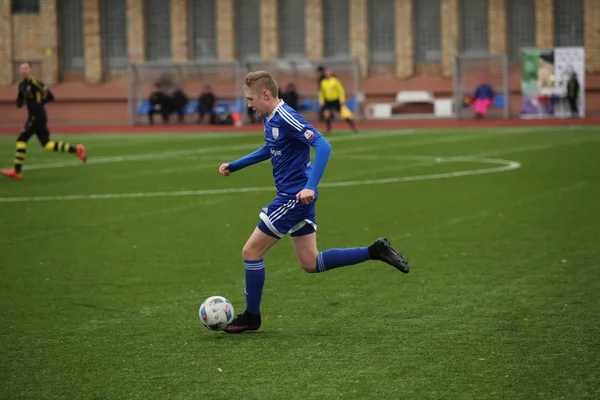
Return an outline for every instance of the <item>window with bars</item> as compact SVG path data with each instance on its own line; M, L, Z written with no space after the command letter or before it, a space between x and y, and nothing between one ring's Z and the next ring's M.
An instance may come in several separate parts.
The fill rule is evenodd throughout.
M488 0L460 0L460 28L461 52L467 54L487 54L489 51L488 26Z
M128 60L127 49L127 29L126 6L125 2L121 0L101 0L101 33L103 49L103 64L105 69L110 70L122 70L126 68Z
M350 30L349 21L350 17L349 6L349 0L322 0L323 10L324 53L326 57L348 57L350 54Z
M170 1L160 0L145 0L144 6L145 20L145 36L146 60L150 61L171 60L171 23L170 18L171 16Z
M507 21L508 27L507 31L508 39L508 56L511 61L519 61L521 58L521 48L536 48L536 28L535 5L535 0L507 0Z
M62 71L84 71L84 43L83 20L83 2L80 0L62 0L58 2L58 13L59 47L60 67Z
M395 0L370 0L367 7L368 17L368 27L369 33L368 37L369 47L369 57L371 65L395 65Z
M416 64L422 64L439 63L441 60L441 0L413 0L413 34L415 57Z
M554 0L554 41L556 47L580 46L584 46L584 0Z
M35 14L40 12L40 0L12 0L12 13L30 13Z
M305 57L305 0L278 0L278 33L279 55L282 58L288 58L292 57L301 58Z
M260 0L237 0L235 4L236 38L237 56L239 60L254 59L260 58Z
M192 52L192 56L197 59L214 59L217 57L216 44L216 0L189 0L191 24L190 35L191 35L190 44Z

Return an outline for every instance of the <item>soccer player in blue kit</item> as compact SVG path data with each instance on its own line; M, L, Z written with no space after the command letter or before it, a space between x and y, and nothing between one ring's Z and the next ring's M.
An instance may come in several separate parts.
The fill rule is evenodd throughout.
M379 260L391 265L403 273L409 273L409 265L404 256L393 248L387 239L381 237L370 246L354 248L332 249L319 252L317 248L315 210L315 203L318 197L317 187L328 161L332 147L321 134L278 97L278 85L265 70L248 73L245 79L244 91L249 105L259 114L264 117L265 145L237 161L222 164L218 171L225 176L254 164L271 159L277 195L271 204L261 210L259 223L245 244L242 251L245 267L246 311L235 318L225 330L226 334L258 330L261 325L260 307L265 279L264 254L285 235L289 233L300 264L307 273L319 273L345 266L358 264L370 260ZM310 145L315 149L314 164L310 163Z

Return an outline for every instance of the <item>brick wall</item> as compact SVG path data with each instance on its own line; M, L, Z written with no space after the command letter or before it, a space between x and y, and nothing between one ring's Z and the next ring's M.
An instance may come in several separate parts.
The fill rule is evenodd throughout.
M13 60L16 62L29 61L36 62L41 61L43 54L42 46L40 42L42 37L42 27L40 23L40 17L35 14L16 14L12 16L12 40Z
M41 0L40 6L40 17L44 22L40 24L42 28L40 41L41 47L41 52L40 57L42 64L42 71L41 75L43 80L47 83L52 84L59 81L59 55L58 32L57 0Z
M442 74L447 77L452 76L454 67L454 60L459 50L459 5L458 0L441 0L441 21L442 27L441 31L442 37L441 43L442 51Z
M492 54L501 54L507 52L507 22L506 13L507 7L506 0L489 0L488 7L488 15L489 27L488 31L489 51Z
M305 0L305 28L306 58L319 59L323 57L324 50L323 33L323 23L322 0Z
M128 62L141 62L145 60L145 43L144 39L145 33L143 0L126 0L127 11L127 22Z
M11 0L0 0L0 85L9 84L17 79L16 66L21 61L31 61L34 65L34 71L43 81L53 84L59 80L59 55L57 20L57 0L41 0L39 14L11 14ZM394 67L372 67L370 73L375 76L408 78L416 74L442 73L445 77L451 76L454 58L459 50L459 29L458 0L441 0L442 62L426 71L415 65L412 35L412 0L396 0L396 63ZM84 0L84 22L85 65L84 78L88 83L101 83L104 74L102 62L101 22L99 15L99 0ZM350 54L358 59L365 74L369 72L367 0L348 0L350 9ZM218 0L216 4L217 10L217 53L220 60L231 60L236 58L235 21L235 0ZM190 56L189 35L189 0L171 0L171 22L172 58L179 61L188 60ZM127 10L128 59L133 63L145 60L144 0L126 0ZM600 73L600 0L585 0L585 43L587 55L587 71L593 73ZM322 0L305 0L305 25L306 55L310 58L321 58L324 52L322 17ZM277 11L277 0L260 0L261 53L264 59L278 58ZM491 53L504 53L507 46L506 0L489 0L489 45ZM554 41L553 0L536 0L536 46L542 48L553 47Z
M350 52L352 57L356 58L360 62L363 75L367 75L368 71L368 29L367 6L366 0L350 0Z
M55 84L58 80L58 53L56 0L40 0L40 14L11 14L11 0L0 0L0 18L2 22L0 26L0 79L0 84L9 84L19 78L16 73L16 67L20 62L27 61L32 62L34 73L47 84Z
M554 20L553 15L554 11L553 4L553 0L536 0L535 8L536 16L536 47L541 48L552 48L554 44L554 25L553 27Z
M0 25L0 85L4 85L12 83L13 79L13 60L12 33L11 2L10 0L0 0L0 21L4 21Z
M235 39L236 35L235 24L235 19L234 0L219 0L217 3L217 8L216 12L217 16L217 49L218 59L223 60L231 60L235 59L236 51Z
M600 72L600 0L585 0L585 15L584 13L585 34L586 62L586 68L588 72Z
M277 36L278 28L278 19L277 0L260 0L260 31L261 45L260 49L262 58L267 59L273 59L277 58L279 54L278 35Z
M412 0L396 0L396 11L395 16L396 22L395 26L396 60L396 76L403 78L412 76L414 71L414 61L413 30L412 17L413 13L412 8Z
M102 82L103 75L102 68L102 50L100 24L100 0L88 0L83 2L84 36L84 57L85 63L84 72L85 80L89 83L98 84Z
M171 0L171 12L170 16L171 20L171 50L173 61L187 61L190 55L189 53L190 47L188 41L189 36L188 35L189 22L188 13L188 0Z

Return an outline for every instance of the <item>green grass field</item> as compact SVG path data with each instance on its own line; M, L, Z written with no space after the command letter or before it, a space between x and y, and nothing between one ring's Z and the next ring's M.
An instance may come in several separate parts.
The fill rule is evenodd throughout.
M600 131L597 126L419 131L370 131L355 135L341 131L331 136L332 158L323 179L317 209L320 249L366 245L384 235L410 259L412 269L408 276L376 261L312 276L301 271L287 237L266 256L267 272L261 332L232 336L208 331L199 324L198 307L204 298L216 294L228 297L240 313L244 307L242 246L258 220L259 211L274 195L269 162L223 178L216 167L261 146L263 138L258 134L200 135L184 134L54 136L87 146L91 161L82 167L73 156L43 152L32 139L23 180L0 179L0 399L600 399ZM0 157L8 167L14 154L14 137L0 137Z

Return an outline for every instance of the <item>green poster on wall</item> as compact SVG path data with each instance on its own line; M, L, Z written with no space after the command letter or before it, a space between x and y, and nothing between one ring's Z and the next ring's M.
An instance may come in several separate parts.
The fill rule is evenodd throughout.
M521 114L522 117L542 117L552 113L545 100L545 96L551 95L555 90L554 55L554 50L527 49L523 49L521 53L521 91L522 95Z

